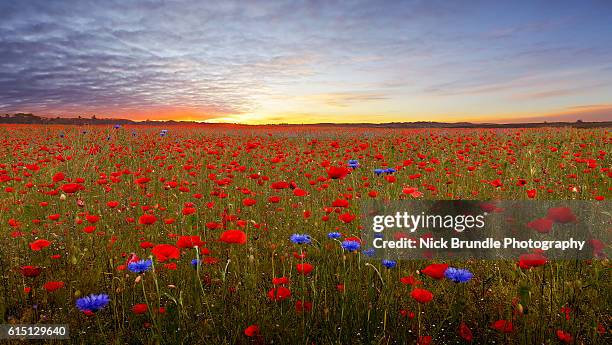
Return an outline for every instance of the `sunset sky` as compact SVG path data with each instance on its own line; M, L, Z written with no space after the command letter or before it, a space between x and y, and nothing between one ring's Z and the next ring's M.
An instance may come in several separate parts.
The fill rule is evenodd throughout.
M89 116L160 120L168 119L202 121L252 123L381 122L402 121L499 122L573 120L612 120L612 1L260 1L27 1L1 1L0 11L0 113L30 112L50 116Z

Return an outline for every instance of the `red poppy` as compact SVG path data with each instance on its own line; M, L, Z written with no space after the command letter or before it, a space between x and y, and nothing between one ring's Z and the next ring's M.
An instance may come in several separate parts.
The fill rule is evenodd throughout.
M337 199L333 201L332 206L333 207L341 207L345 208L349 206L349 201L345 199Z
M196 211L196 209L192 207L185 207L184 209L183 207L182 213L183 215L187 215L194 214Z
M118 206L119 204L119 202L115 201L110 201L106 203L109 208L114 208Z
M249 337L254 337L259 335L260 333L260 329L258 325L250 325L244 330L244 334Z
M293 193L294 195L300 197L305 196L309 193L308 192L304 190L299 188L295 188L293 191Z
M314 267L314 266L308 263L301 263L296 266L298 272L302 274L307 275L311 273Z
M289 279L286 277L282 277L278 278L273 278L272 281L273 285L285 285L289 283Z
M221 234L220 241L225 243L232 244L245 244L247 241L247 234L240 230L227 230Z
M139 217L139 224L144 225L150 225L154 224L157 220L157 219L154 215L150 214L145 214Z
M35 277L39 275L40 274L42 270L40 267L32 266L22 266L21 265L20 270L23 276L28 277Z
M306 301L302 302L301 300L298 300L295 305L295 308L296 312L301 313L299 312L307 311L307 312L312 310L312 302Z
M559 340L565 343L571 343L573 340L573 338L569 332L566 332L560 329L559 328L556 332L556 334Z
M462 338L468 342L471 342L473 339L473 334L470 328L462 321L460 324L458 331L459 334L461 338Z
M255 205L257 201L255 199L249 198L244 198L242 202L244 206L248 207L251 206Z
M86 219L88 222L93 224L98 222L100 219L100 217L95 215L86 215Z
M82 190L85 188L81 185L76 183L67 183L69 184L64 184L61 188L64 193L70 194L75 193L80 190Z
M541 218L530 222L527 225L528 227L537 231L541 233L547 233L551 231L553 225L553 221L551 219L547 218Z
M419 336L418 338L417 345L431 345L433 339L432 336Z
M339 215L338 219L345 223L349 223L353 221L356 217L356 216L349 213L346 213Z
M132 312L139 315L142 314L146 313L148 310L148 305L143 303L139 304L136 304L131 308Z
M448 264L430 264L420 272L432 278L437 279L443 279L445 273L449 266Z
M529 269L533 267L537 267L545 265L547 261L546 257L542 256L541 254L535 253L531 253L529 254L524 254L519 257L519 265L520 267L525 269Z
M29 245L32 251L39 251L49 246L51 243L50 241L43 239L39 239L34 241Z
M551 220L556 223L566 223L575 222L576 218L571 209L567 207L559 207L557 208L550 208L547 213L547 217Z
M283 286L280 286L276 288L273 288L269 291L267 295L270 300L276 301L280 301L290 297L291 295L291 291L287 288Z
M275 182L271 184L271 188L274 189L284 189L289 188L289 183L288 183L284 181L278 181L280 182Z
M166 244L155 245L152 250L152 254L156 257L159 262L164 262L170 259L180 259L180 250L176 247L172 245Z
M407 276L400 278L400 282L405 285L418 285L423 283L421 282L416 279L411 275L412 276Z
M332 166L327 169L328 177L332 179L341 179L347 176L350 170L345 167L342 167Z
M417 288L413 290L412 291L410 295L413 299L420 303L424 304L429 302L433 299L433 295L429 290Z
M506 333L512 333L514 329L513 326L512 322L508 320L496 320L491 326L491 327L499 332Z
M532 190L527 190L527 196L530 198L535 198L537 193L536 189L530 189Z
M49 292L53 292L64 287L65 285L65 283L61 281L49 281L43 285L43 288Z
M52 177L53 182L58 182L64 180L65 176L63 173L59 172Z
M185 248L202 247L206 243L201 240L200 236L180 236L178 240L177 241L176 246L180 248Z

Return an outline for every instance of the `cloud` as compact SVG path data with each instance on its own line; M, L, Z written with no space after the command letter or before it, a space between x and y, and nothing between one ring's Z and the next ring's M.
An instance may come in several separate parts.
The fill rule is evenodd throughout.
M163 1L159 0L55 1L0 1L0 112L26 111L46 115L72 115L93 114L109 116L160 119L179 117L193 119L232 119L266 121L265 105L286 101L281 108L290 114L308 113L303 109L291 107L314 101L320 114L360 114L364 116L380 116L377 107L398 113L462 113L477 106L461 108L464 99L495 93L502 95L495 111L515 105L518 97L526 107L542 99L566 100L577 95L587 96L603 90L607 85L597 85L611 78L612 31L596 5L534 9L521 3L509 6L521 16L489 19L505 10L503 4L492 2L473 3L441 1L358 1L344 2L322 1L234 1L208 2L192 0Z

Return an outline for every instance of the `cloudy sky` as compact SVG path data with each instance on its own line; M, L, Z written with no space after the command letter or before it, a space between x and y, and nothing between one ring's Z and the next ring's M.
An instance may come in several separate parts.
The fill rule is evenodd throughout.
M52 116L94 115L138 119L168 119L249 123L376 122L433 120L442 121L597 120L612 120L612 1L594 1L296 1L82 1L0 1L0 113L28 112Z

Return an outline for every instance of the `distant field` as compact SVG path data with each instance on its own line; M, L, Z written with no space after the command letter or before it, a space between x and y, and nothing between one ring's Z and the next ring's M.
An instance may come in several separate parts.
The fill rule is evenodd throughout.
M0 125L0 323L37 323L70 324L71 343L125 343L282 344L430 344L554 344L559 343L610 344L612 319L610 260L576 261L545 261L526 265L508 261L437 262L426 261L401 261L393 268L365 258L362 247L352 251L341 244L348 239L358 243L360 199L589 200L607 202L612 196L612 132L608 129L544 128L532 129L405 129L254 127L123 126L48 126ZM435 263L469 270L474 276L461 284L444 277L446 266L429 266ZM85 300L91 294L108 295Z

